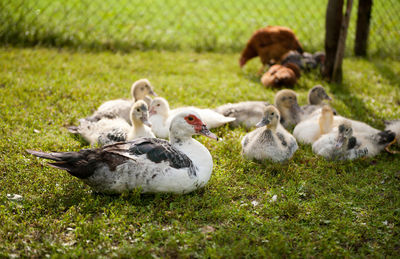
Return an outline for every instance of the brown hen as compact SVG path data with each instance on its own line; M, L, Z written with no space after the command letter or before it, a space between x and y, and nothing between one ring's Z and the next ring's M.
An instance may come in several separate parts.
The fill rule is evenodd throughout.
M259 56L263 65L263 67L268 64L273 64L281 60L282 56L286 53L291 50L296 50L301 53L303 53L302 47L300 43L292 30L286 27L278 26L268 26L255 31L242 52L239 63L242 68L250 59Z
M300 78L301 72L300 74L300 69L296 64L292 63L288 63L284 65L278 65L278 64L271 66L269 70L262 76L261 81L264 86L271 87L283 87L281 86L289 87L293 87L296 83L298 78Z

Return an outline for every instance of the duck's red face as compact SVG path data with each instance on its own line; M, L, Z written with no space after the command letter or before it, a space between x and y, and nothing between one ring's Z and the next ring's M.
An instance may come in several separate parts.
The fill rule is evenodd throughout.
M218 140L218 137L214 134L208 130L207 126L196 116L192 114L187 115L189 116L184 117L185 120L188 124L193 125L196 133L203 135L210 138Z

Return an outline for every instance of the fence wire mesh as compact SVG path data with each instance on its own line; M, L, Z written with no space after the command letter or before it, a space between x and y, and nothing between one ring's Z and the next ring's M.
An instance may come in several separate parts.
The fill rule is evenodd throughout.
M225 1L205 0L121 0L115 1L93 0L0 0L0 40L1 44L26 45L72 46L77 48L108 49L127 51L133 49L155 49L176 50L189 49L198 51L236 52L241 50L254 30L267 25L283 25L293 29L306 50L311 51L321 50L324 46L326 5L328 0L305 0L301 1L289 0L229 0ZM400 58L400 0L380 0L373 3L368 50L369 55L389 56L396 59ZM353 53L358 1L355 1L347 41L347 55Z

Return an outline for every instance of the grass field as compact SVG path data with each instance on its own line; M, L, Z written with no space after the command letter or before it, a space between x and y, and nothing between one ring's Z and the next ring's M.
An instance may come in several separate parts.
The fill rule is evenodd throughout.
M184 52L163 52L153 51L118 54L107 52L89 53L50 49L0 48L0 257L42 257L50 255L61 257L113 256L122 257L330 257L396 257L400 256L399 238L400 234L400 156L383 153L374 158L342 162L330 162L314 155L310 146L302 145L289 162L283 164L259 163L244 160L240 154L240 141L246 132L242 129L221 128L213 131L224 140L216 142L202 137L197 138L211 151L214 162L213 176L205 188L186 195L141 195L135 192L118 196L94 195L88 186L64 172L46 166L45 162L26 154L25 149L70 151L86 148L86 144L68 133L65 126L76 123L78 118L88 115L105 100L129 96L129 89L133 81L146 76L153 84L158 94L167 98L172 106L190 105L213 107L224 103L245 100L272 100L275 91L263 88L254 76L259 64L258 60L253 60L243 72L237 66L238 54L219 54ZM305 104L308 89L318 83L322 83L334 99L333 106L340 114L367 122L382 129L384 119L400 118L400 62L389 60L344 59L344 85L327 84L312 74L303 76L295 89L299 94L299 104ZM11 194L21 194L22 200L12 200Z
M29 1L17 0L0 2L0 42L18 45L27 45L38 44L56 46L73 46L77 48L123 50L139 49L143 50L156 49L231 52L239 52L254 30L267 25L285 25L294 30L307 51L323 50L325 30L325 15L328 0L307 0L301 1L283 0L258 1L254 0L216 1L211 0L195 1L186 0L177 2L172 0L162 1L142 1L138 0L106 1L72 0L68 1L56 0L39 0ZM374 1L372 14L369 53L395 57L400 61L400 52L397 47L400 43L400 15L400 2L396 0ZM347 45L349 54L353 52L358 1L354 1L354 5Z

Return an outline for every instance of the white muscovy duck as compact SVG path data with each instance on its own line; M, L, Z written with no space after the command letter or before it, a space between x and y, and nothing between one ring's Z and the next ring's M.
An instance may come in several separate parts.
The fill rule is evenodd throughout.
M168 192L181 194L190 192L202 187L208 182L211 176L213 165L212 157L209 151L199 142L193 139L191 135L200 134L217 140L217 135L210 132L201 120L199 115L191 110L176 115L171 123L170 134L170 141L154 138L141 138L128 142L123 142L105 146L98 149L87 149L76 152L61 152L47 153L39 151L27 150L27 152L38 157L56 161L48 164L53 167L65 170L72 175L81 179L95 191L108 194L125 192L138 188L144 193Z
M131 123L130 116L130 112L133 105L136 101L140 100L144 100L149 107L151 99L148 95L157 96L153 89L153 88L148 79L141 79L135 82L134 82L131 88L131 94L132 98L131 100L123 99L110 100L100 105L93 115L86 118L85 119L89 121L95 121L99 120L103 118L111 118L120 117L124 119L129 123Z
M268 159L277 162L282 162L291 158L298 147L296 140L287 130L280 125L280 115L278 110L272 104L266 108L266 111L264 117L257 125L258 128L245 135L241 143L242 145L242 153L244 157L250 159L263 160Z
M131 109L130 114L131 122L132 126L123 119L119 117L113 118L103 118L97 121L90 121L83 119L80 120L80 126L72 126L67 129L74 134L79 134L92 146L98 143L101 146L123 141L127 141L141 137L156 137L151 130L151 125L147 118L149 117L148 110L148 105L142 100L135 102Z
M231 122L236 119L231 117L226 117L210 109L201 109L193 106L187 107L183 107L170 110L168 102L164 98L160 97L155 97L150 106L150 117L149 119L152 125L152 130L157 137L162 138L168 138L169 125L173 117L180 112L190 110L194 111L199 114L207 126L210 129L222 126L224 124Z

